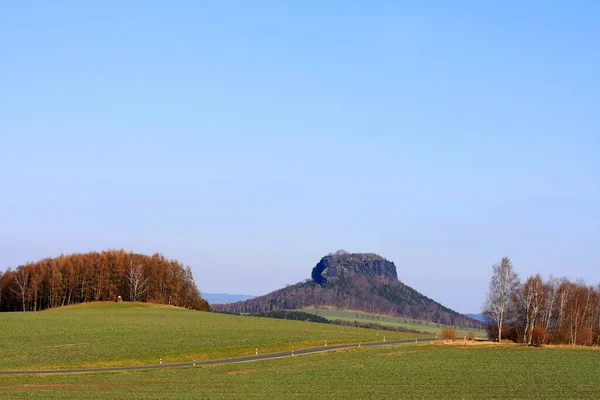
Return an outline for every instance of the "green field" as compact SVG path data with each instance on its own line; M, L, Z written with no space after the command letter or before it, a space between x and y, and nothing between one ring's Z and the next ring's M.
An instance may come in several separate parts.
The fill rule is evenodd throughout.
M241 363L219 366L173 369L138 372L40 376L0 377L0 398L14 399L27 398L61 399L96 398L129 398L150 399L173 398L228 399L271 399L294 398L327 399L430 399L457 398L468 399L599 398L600 352L592 349L560 349L530 348L511 345L473 347L407 344L388 348L347 350L273 360Z
M417 330L423 332L429 332L433 334L438 333L445 326L437 323L407 318L383 315L366 313L358 311L351 311L319 308L319 309L309 308L311 309L303 309L302 311L318 315L330 320L339 320L351 322L357 321L363 323L374 323L383 325ZM460 336L465 335L471 332L479 336L487 336L485 331L472 328L461 328L457 327L457 332Z
M19 313L0 313L0 369L37 369L122 366L158 363L160 357L167 363L220 358L254 354L256 347L262 353L324 345L325 339L330 344L382 340L381 334L374 330L304 322L218 314L134 303L89 303L80 305L39 312ZM411 338L416 334L386 332L387 340Z

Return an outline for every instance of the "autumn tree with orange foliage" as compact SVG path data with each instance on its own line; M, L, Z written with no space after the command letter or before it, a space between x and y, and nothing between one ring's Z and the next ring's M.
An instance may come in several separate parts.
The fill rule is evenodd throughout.
M63 255L58 257L44 259L34 263L28 263L0 274L0 311L35 311L91 301L114 301L120 296L127 301L138 301L164 304L200 310L210 310L208 303L202 298L194 280L189 266L184 266L176 260L169 260L160 254L150 256L117 250L81 254Z

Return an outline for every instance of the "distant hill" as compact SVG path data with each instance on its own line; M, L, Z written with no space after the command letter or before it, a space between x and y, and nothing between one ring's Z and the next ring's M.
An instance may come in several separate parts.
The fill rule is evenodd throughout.
M342 250L322 258L312 270L311 278L275 291L266 295L243 301L228 304L214 305L213 310L237 313L256 313L280 310L314 307L332 307L348 310L354 310L413 318L444 324L465 327L482 328L482 322L467 317L436 302L398 280L395 264L376 254L368 253L349 253Z
M240 294L213 293L209 293L203 292L202 294L204 299L208 301L211 304L225 304L252 299L256 296Z
M467 313L469 314L463 314L468 317L485 323L486 321L486 320L483 314L479 313L480 314Z

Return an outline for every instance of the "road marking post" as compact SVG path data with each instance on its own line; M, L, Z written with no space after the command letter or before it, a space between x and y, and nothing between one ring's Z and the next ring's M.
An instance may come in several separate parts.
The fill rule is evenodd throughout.
M159 358L159 364L162 365L162 358Z

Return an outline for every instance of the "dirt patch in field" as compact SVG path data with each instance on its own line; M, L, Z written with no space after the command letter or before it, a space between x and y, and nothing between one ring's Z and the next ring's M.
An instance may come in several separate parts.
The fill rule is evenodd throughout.
M270 371L279 371L279 372L295 370L302 367L311 367L319 365L330 364L335 362L333 361L317 361L313 362L308 362L288 365L282 366L264 367L260 368L260 372L262 373ZM258 369L243 369L245 370L227 371L222 374L226 375L243 375L255 372L258 372ZM220 365L210 365L205 367L212 369L213 368L223 367Z
M410 354L417 353L417 351L411 350L400 350L398 351L394 351L381 354L381 356L391 357L394 356L406 355Z
M495 346L509 346L513 344L500 344L500 345L496 342L486 341L468 341L467 339L466 344L467 347ZM465 341L463 340L452 341L448 340L440 340L433 343L434 345L453 346L465 346Z
M241 375L257 372L257 369L247 369L245 370L231 371L225 372L225 375Z
M596 345L592 346L573 345L559 344L558 345L552 344L546 344L540 347L543 347L541 348L560 349L568 349L589 350L600 350L600 347Z
M24 384L22 385L0 386L1 389L14 390L20 390L41 389L63 388L74 387L80 387L86 385L64 384ZM92 386L91 384L86 386Z
M64 344L60 345L46 346L46 348L59 348L66 347L81 346L85 346L90 344L88 343L74 343L72 344Z

